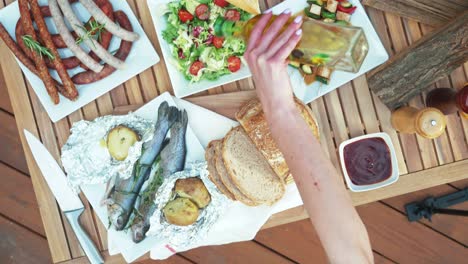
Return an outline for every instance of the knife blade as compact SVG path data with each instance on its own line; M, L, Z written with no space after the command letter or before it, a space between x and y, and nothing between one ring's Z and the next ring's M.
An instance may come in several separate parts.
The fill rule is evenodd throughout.
M40 170L55 198L58 203L60 208L64 213L79 241L84 251L91 263L104 263L104 262L98 250L90 238L82 228L79 222L79 218L85 208L81 200L68 184L66 176L60 166L44 145L32 134L28 131L24 129L24 134L34 158Z

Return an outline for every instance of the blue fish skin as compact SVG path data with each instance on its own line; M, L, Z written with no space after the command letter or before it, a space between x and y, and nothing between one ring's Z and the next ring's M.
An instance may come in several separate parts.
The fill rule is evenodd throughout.
M155 129L154 135L151 141L145 144L143 153L139 160L140 165L145 165L149 166L153 163L157 156L160 152L162 148L163 143L169 130L176 120L179 112L177 108L172 106L169 106L167 102L163 102L160 106L158 112L158 118Z
M179 114L179 110L175 107L171 107L167 102L163 102L159 107L158 112L158 117L155 128L154 134L152 140L143 146L142 154L135 166L131 177L124 180L117 178L115 184L108 197L108 205L107 207L109 219L116 229L117 230L123 230L126 226L132 213L137 198L144 183L148 178L150 174L152 165L161 151L167 134L169 130L173 125Z
M163 149L160 154L161 158L159 164L161 170L160 175L156 175L152 181L151 185L156 183L153 181L162 181L156 177L159 176L164 179L175 173L184 169L186 154L186 131L188 123L188 117L185 109L183 112L179 111L177 117L176 121L171 128L171 137L168 144ZM150 224L149 220L156 210L156 206L153 201L153 200L158 188L153 188L152 193L148 193L144 195L150 197L149 201L145 201L144 203L140 203L138 210L138 214L136 215L131 227L132 233L132 238L135 243L142 241L145 237L146 232L149 230Z

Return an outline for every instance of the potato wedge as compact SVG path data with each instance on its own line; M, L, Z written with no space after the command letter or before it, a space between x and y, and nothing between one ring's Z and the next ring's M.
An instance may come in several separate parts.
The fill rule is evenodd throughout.
M138 134L133 130L123 125L119 125L111 130L108 134L107 139L107 147L109 152L111 156L117 160L121 161L125 160L128 155L129 148L135 144L140 138Z
M172 201L168 202L164 208L163 207L163 212L166 219L170 224L181 226L187 226L192 224L196 222L198 218L199 214L199 210L196 204L191 201L190 199L186 198L177 198Z
M185 179L180 179L176 181L175 186L175 191L178 196L192 200L200 209L205 207L211 202L211 197L202 180L198 178L187 178Z

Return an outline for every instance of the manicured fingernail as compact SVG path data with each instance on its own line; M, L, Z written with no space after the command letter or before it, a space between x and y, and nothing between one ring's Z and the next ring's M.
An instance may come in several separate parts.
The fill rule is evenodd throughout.
M298 24L299 23L302 21L303 17L302 16L298 16L294 19L294 23Z
M300 29L296 31L295 34L299 36L302 34L302 29Z
M292 13L291 9L288 8L281 13L285 14L291 14Z

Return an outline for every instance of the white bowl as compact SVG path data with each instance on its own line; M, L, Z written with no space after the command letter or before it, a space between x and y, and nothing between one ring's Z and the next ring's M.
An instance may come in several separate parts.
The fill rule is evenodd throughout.
M374 133L372 134L364 135L347 140L341 143L339 147L339 152L342 169L347 185L351 191L356 192L360 192L372 190L387 186L395 182L399 179L399 173L397 160L394 147L390 138L387 133ZM344 148L348 145L361 140L371 138L380 138L384 140L388 147L390 153L392 172L391 176L387 179L383 181L374 184L366 185L356 185L352 182L350 177L346 168L344 157Z

